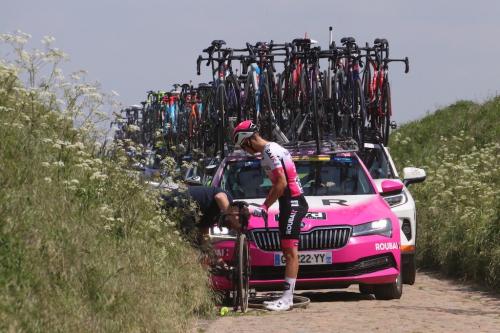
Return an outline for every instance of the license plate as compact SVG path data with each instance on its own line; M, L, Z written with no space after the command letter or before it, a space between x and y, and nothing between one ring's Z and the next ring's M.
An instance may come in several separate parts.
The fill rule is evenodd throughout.
M299 252L299 265L323 265L332 264L332 252ZM286 266L285 258L282 253L274 253L274 266Z

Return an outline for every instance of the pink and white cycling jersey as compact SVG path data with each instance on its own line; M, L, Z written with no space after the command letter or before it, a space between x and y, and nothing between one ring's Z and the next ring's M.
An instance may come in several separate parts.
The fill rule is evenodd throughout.
M289 194L292 197L297 197L304 193L296 169L295 165L289 152L278 144L274 142L270 142L265 145L261 165L266 172L272 183L275 184L276 181L279 174L279 170L283 169L288 184Z

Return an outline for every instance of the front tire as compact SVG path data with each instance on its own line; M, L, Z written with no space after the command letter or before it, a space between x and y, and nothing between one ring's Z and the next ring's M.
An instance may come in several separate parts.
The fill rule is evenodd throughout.
M402 264L403 268L403 283L405 284L412 285L415 283L416 275L416 259L415 254L409 254L408 257L408 262Z
M402 295L403 287L402 279L402 275L401 270L397 277L395 282L387 284L374 285L374 292L376 300L385 300L400 299Z

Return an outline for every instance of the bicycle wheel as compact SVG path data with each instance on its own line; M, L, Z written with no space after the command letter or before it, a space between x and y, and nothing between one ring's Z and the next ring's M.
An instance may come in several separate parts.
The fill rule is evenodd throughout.
M318 101L319 93L320 93L318 89L318 83L316 78L313 78L312 87L313 117L313 137L316 142L316 147L318 154L320 151L320 142L321 138L319 122L319 112L318 107L319 109Z
M388 81L385 81L383 86L382 103L382 118L380 124L380 133L382 137L383 143L386 147L388 145L389 139L390 124L390 120L392 113L390 86Z
M236 306L240 308L241 311L245 313L248 309L249 291L250 264L249 259L249 252L248 241L245 234L240 234L235 247L236 255L236 284L237 288L236 293Z
M285 123L286 114L285 113L285 104L284 95L285 83L284 81L285 77L285 73L280 73L282 74L278 74L278 82L276 86L275 92L277 99L276 117L278 124L278 125L283 131L287 131L288 129Z
M310 95L312 90L310 85L308 71L304 65L301 70L299 80L300 88L300 100L300 110L305 110L305 116L302 124L299 125L298 134L297 138L306 141L310 141L314 140L314 119L311 119L314 117L311 102L311 96Z
M276 140L273 137L273 109L271 93L271 83L268 75L264 75L262 79L261 92L261 113L260 128L260 132L263 137L268 140Z
M245 91L244 95L245 99L245 102L243 110L243 120L251 120L258 125L257 113L256 96L256 88L253 83L252 75L249 74L245 83Z
M346 82L346 77L343 69L339 69L335 75L335 81L333 86L334 90L333 92L334 96L335 109L334 114L337 133L337 137L347 137L351 136L350 129L350 100L349 93Z
M226 122L230 127L234 125L233 123L238 124L241 120L240 92L239 84L237 78L230 74L226 79L225 85L226 89L227 103L226 101L227 106L226 115Z
M224 146L226 139L225 116L225 112L226 106L225 104L226 100L225 91L225 87L224 83L220 83L217 89L216 97L217 115L217 122L216 126L217 132L216 155L219 151L224 158Z
M216 156L216 130L215 126L217 117L214 105L213 90L210 89L205 92L202 117L200 135L200 139L202 150L206 156Z
M353 93L352 115L353 117L351 125L352 125L352 131L353 137L358 143L360 149L363 149L364 141L364 131L365 127L366 115L365 101L361 85L361 81L359 79L354 82Z

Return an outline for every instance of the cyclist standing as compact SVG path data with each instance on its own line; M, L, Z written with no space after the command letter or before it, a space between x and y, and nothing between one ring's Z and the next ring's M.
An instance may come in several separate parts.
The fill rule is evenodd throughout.
M263 157L261 165L272 182L272 186L262 206L253 210L252 214L258 216L266 214L269 207L278 199L279 205L279 218L280 244L286 261L284 291L283 295L278 300L266 303L266 309L277 311L289 310L293 303L293 295L299 267L298 256L300 225L308 210L308 205L305 198L295 166L290 154L285 148L274 142L269 142L261 137L257 131L257 127L250 119L240 123L233 131L233 138L235 145L239 146L248 153L252 154L261 153Z

